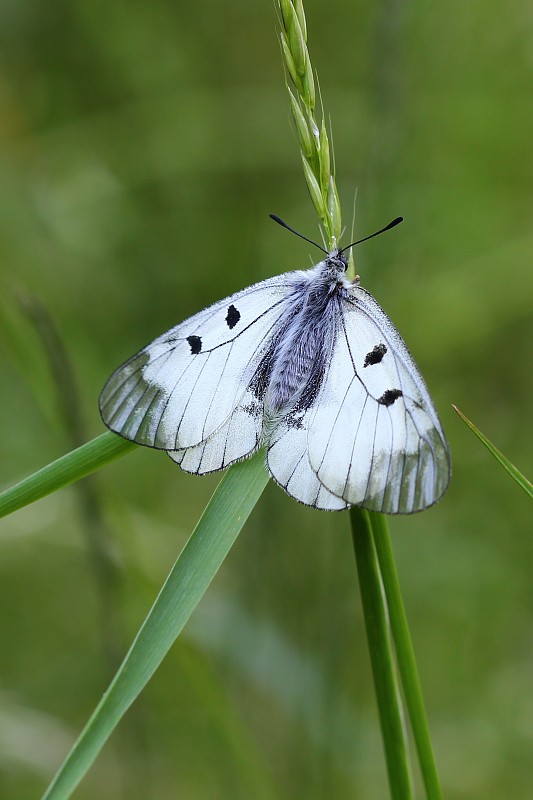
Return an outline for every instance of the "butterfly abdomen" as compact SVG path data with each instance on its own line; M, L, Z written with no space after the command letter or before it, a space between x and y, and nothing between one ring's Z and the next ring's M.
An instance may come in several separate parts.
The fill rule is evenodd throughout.
M282 416L294 410L304 411L308 409L316 397L326 368L327 355L332 350L336 330L334 313L331 304L335 302L324 286L310 285L300 301L297 312L293 314L282 335L278 340L272 358L272 365L264 402L265 418Z

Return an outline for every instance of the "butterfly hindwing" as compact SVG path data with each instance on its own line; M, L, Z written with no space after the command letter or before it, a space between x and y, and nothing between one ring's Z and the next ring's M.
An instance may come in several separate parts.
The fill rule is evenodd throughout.
M272 477L290 495L301 503L323 510L342 510L348 507L346 502L333 494L322 484L313 470L309 461L307 437L308 433L306 425L308 420L308 415L298 413L281 421L276 427L267 450L267 466Z
M311 467L325 488L348 503L387 513L409 513L434 504L445 491L450 475L449 457L445 437L425 384L405 344L388 318L371 295L359 286L352 286L347 299L339 298L339 326L333 355L320 393L308 423L308 454Z
M111 430L135 442L165 450L177 450L193 447L210 438L231 416L234 411L254 399L245 396L259 359L271 337L284 307L291 284L287 275L281 275L250 287L219 302L192 317L159 337L115 371L106 384L100 397L100 409L103 420Z
M258 449L260 445L262 426L262 404L247 390L242 401L220 428L208 438L195 446L175 451L169 451L168 455L186 471L195 474L205 474L221 470L250 455Z

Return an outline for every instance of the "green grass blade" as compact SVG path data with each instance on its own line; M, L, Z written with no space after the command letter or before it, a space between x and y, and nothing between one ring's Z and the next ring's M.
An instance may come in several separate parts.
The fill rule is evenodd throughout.
M400 694L396 675L387 619L387 613L369 513L358 508L352 508L350 512L353 541L359 579L365 624L386 759L391 799L396 800L409 800L413 797L412 789L406 731L403 723Z
M402 685L404 699L412 730L423 780L428 800L441 800L442 796L428 725L418 671L392 550L387 521L384 515L369 511L370 522L387 602L388 615L395 647L397 665Z
M490 441L453 403L452 406L456 412L465 423L485 446L519 486L527 493L529 497L533 498L533 485Z
M105 432L91 441L70 452L49 464L0 494L0 517L5 516L57 490L82 478L118 457L133 449L136 445L110 432Z
M250 460L237 464L227 472L217 488L192 534L177 560L130 649L110 685L64 763L45 793L43 800L63 800L69 796L85 774L108 738L126 711L140 693L159 665L187 621L208 587L269 480L264 465L264 454L260 452Z

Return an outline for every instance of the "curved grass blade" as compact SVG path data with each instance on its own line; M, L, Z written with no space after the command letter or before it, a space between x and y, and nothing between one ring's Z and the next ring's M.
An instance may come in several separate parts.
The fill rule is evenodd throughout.
M456 406L452 404L453 408L459 416L485 446L519 486L527 493L530 498L533 498L533 485L490 441Z
M0 494L0 517L5 516L43 497L88 475L116 458L123 455L133 449L136 445L110 432L105 432L99 436L52 462Z
M178 558L118 671L80 736L44 795L42 800L64 800L68 798L85 774L124 714L140 693L156 670L207 589L268 482L268 475L264 467L264 454L260 451L253 458L235 465L223 477L192 534Z

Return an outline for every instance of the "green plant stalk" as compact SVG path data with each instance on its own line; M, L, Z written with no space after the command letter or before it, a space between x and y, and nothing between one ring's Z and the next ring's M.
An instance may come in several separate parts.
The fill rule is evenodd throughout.
M391 799L396 800L410 800L413 796L409 760L407 734L402 717L400 694L394 663L389 632L385 599L381 582L380 571L373 539L373 531L369 513L354 506L350 511L353 543L358 573L366 631L385 753Z
M352 508L351 515L354 548L360 579L362 599L392 797L406 799L412 795L407 735L403 725L395 662L391 650L387 619L389 613L394 616L393 634L402 660L401 678L406 688L421 768L429 797L437 800L440 795L416 667L405 616L398 583L392 580L396 573L390 549L391 564L383 560L385 572L381 574L373 540L373 535L388 539L387 524L383 516ZM299 143L304 175L313 204L321 222L330 248L336 247L341 230L341 208L332 167L334 163L322 111L320 121L315 116L316 99L312 66L307 45L307 28L302 0L279 0L281 50L287 77L292 83L292 88L287 85L294 124ZM391 582L385 597L393 606L387 609L382 586ZM350 274L356 273L350 253Z
M207 589L268 482L268 475L264 467L264 454L260 451L253 458L235 465L224 476L177 560L123 662L74 746L43 796L43 800L64 800L68 798L85 774L121 718L140 693L156 670Z
M389 534L387 521L384 515L374 512L368 512L384 590L386 598L389 622L395 647L397 665L402 685L403 695L416 747L421 772L428 800L442 800L442 793L435 762L417 666L403 602Z
M453 408L460 417L513 479L526 493L531 498L533 498L533 485L492 443L455 405L451 404Z
M0 517L5 516L49 494L86 476L108 463L134 449L138 446L110 432L106 432L54 461L8 489L0 494Z

